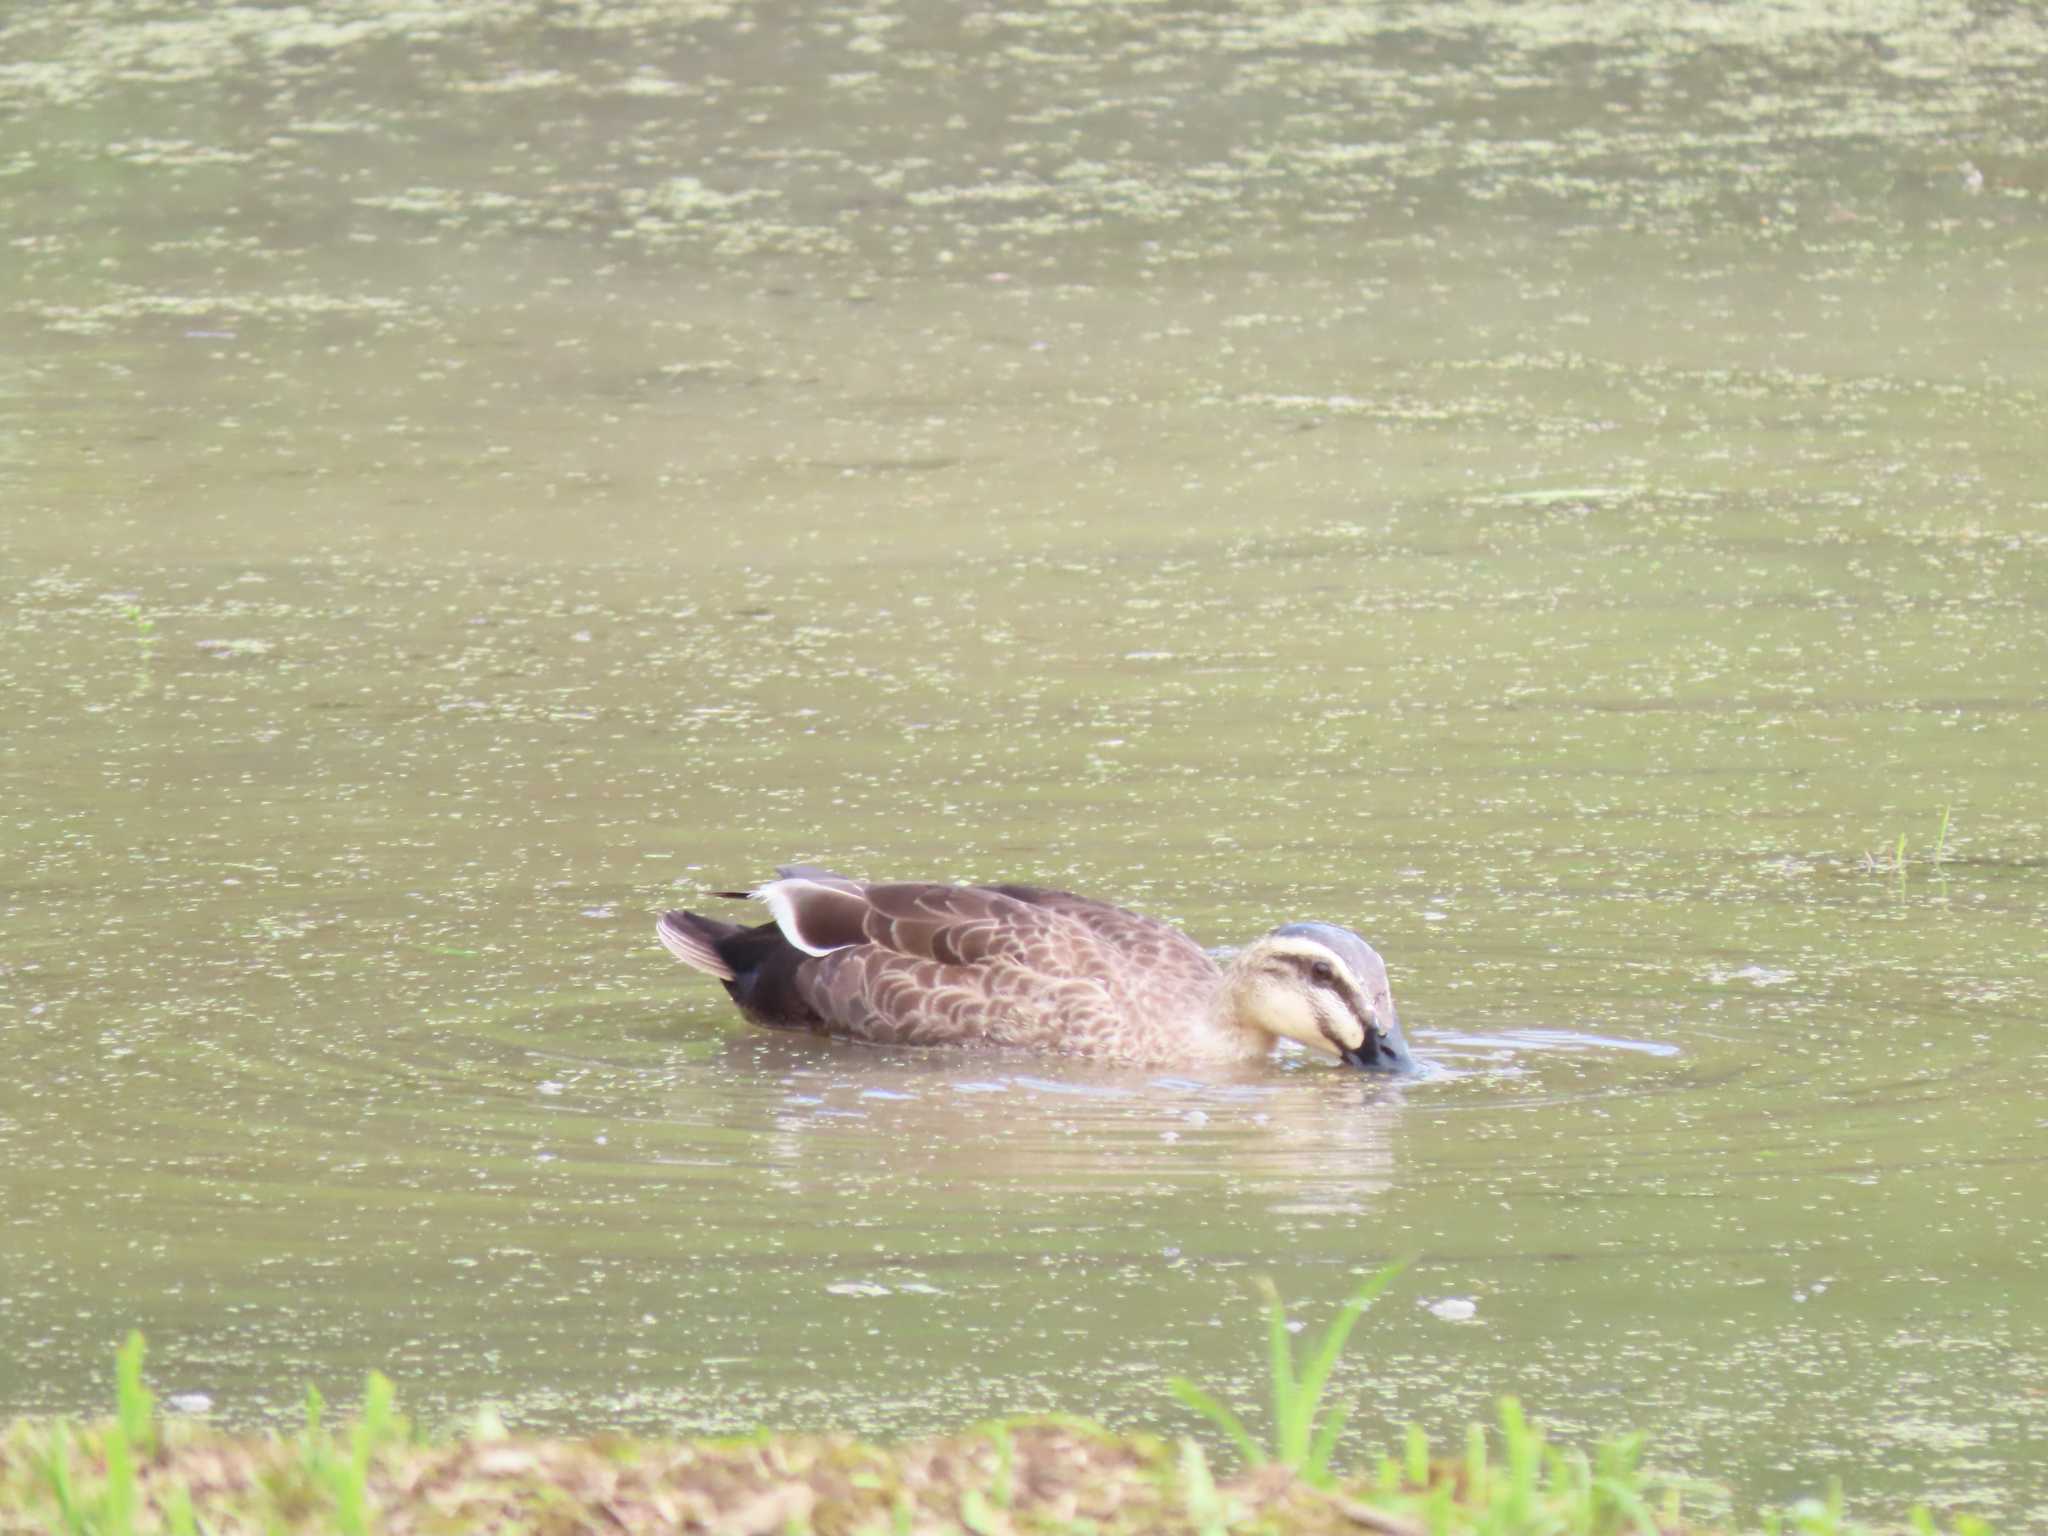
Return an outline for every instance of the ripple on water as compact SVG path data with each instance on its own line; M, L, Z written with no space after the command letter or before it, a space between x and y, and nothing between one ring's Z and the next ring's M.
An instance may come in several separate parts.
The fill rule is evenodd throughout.
M1370 5L909 10L630 3L513 15L500 3L215 8L46 0L0 71L0 210L16 239L0 435L9 524L0 978L4 1412L103 1408L88 1362L139 1323L168 1389L232 1422L295 1420L304 1378L334 1395L376 1365L430 1421L493 1399L532 1425L919 1430L1039 1406L1182 1430L1160 1381L1182 1371L1242 1404L1260 1396L1256 1275L1312 1324L1390 1255L1418 1255L1336 1382L1363 1434L1413 1419L1454 1435L1502 1389L1580 1434L1655 1425L1664 1460L1789 1497L1839 1471L1883 1502L1945 1493L2024 1520L2042 1507L2043 1051L2040 408L2043 25L2037 8ZM1292 1061L1234 1079L863 1052L748 1033L647 943L647 910L805 851L871 871L1050 880L1178 916L1207 943L1318 915L1370 930L1438 1074L1382 1085Z

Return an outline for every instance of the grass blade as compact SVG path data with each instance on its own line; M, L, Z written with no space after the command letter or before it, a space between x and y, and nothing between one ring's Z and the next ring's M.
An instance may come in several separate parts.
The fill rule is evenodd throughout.
M1426 1432L1418 1425L1411 1424L1406 1427L1404 1441L1403 1471L1407 1481L1417 1489L1426 1488L1430 1480L1430 1466L1429 1443Z
M194 1511L189 1490L181 1483L171 1488L164 1502L164 1522L171 1536L201 1536L201 1528Z
M1215 1424L1227 1434L1249 1465L1262 1465L1270 1458L1249 1434L1238 1416L1187 1378L1175 1377L1169 1381L1170 1390L1185 1404Z
M975 1536L1003 1536L1009 1524L978 1488L968 1488L960 1498L960 1523Z
M1594 1489L1601 1501L1627 1519L1641 1536L1659 1536L1660 1528L1653 1512L1632 1485L1608 1477L1599 1477L1594 1480Z
M40 1459L43 1476L55 1499L66 1530L72 1536L86 1536L88 1529L71 1476L71 1450L68 1424L60 1419L51 1428Z
M117 1420L130 1448L136 1453L145 1457L152 1455L157 1447L154 1420L155 1398L143 1384L142 1374L145 1346L143 1335L137 1330L131 1332L117 1353L116 1370L117 1402Z
M1349 1406L1339 1404L1317 1430L1300 1473L1313 1486L1326 1487L1332 1480L1329 1470L1336 1444L1349 1418Z
M1466 1482L1465 1497L1475 1504L1484 1506L1490 1499L1488 1443L1484 1426L1476 1422L1468 1426L1464 1474Z
M991 1487L991 1497L998 1508L1007 1511L1012 1507L1014 1492L1014 1441L1007 1425L997 1425L990 1431L996 1454L996 1464L994 1481Z
M1284 1464L1298 1466L1306 1451L1306 1434L1298 1422L1301 1407L1293 1364L1292 1345L1286 1313L1277 1289L1270 1280L1262 1278L1259 1283L1267 1304L1269 1343L1269 1363L1274 1425L1274 1458Z
M1411 1260L1403 1259L1388 1264L1366 1280L1343 1305L1337 1317L1324 1333L1300 1379L1298 1391L1312 1402L1319 1400L1329 1376L1359 1318L1370 1305L1405 1269Z
M1199 1445L1191 1439L1181 1441L1179 1467L1183 1505L1199 1536L1226 1536L1228 1524L1212 1475Z
M117 1422L108 1426L102 1435L102 1450L106 1466L106 1483L99 1499L100 1519L94 1524L100 1536L133 1536L138 1495L136 1472L128 1438L121 1425Z

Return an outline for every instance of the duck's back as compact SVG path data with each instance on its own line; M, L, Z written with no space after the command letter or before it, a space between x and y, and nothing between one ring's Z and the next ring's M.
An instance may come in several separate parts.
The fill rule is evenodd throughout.
M1059 914L1085 927L1120 957L1125 976L1138 980L1151 993L1163 999L1197 993L1205 997L1214 986L1220 971L1210 956L1183 933L1165 922L1102 901L1066 892L1012 884L975 887Z

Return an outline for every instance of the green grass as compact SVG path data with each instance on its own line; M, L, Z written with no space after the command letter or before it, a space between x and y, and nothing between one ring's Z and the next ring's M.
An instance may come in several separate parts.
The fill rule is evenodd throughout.
M1867 873L1896 874L1902 883L1907 865L1907 835L1902 831L1898 836L1890 853L1865 853L1861 862ZM1927 864L1938 874L1947 856L1947 843L1951 821L1952 806L1943 805L1935 845L1926 859Z
M1264 1316L1273 1426L1270 1446L1253 1438L1236 1412L1181 1379L1172 1391L1223 1430L1246 1459L1242 1473L1222 1478L1195 1439L1113 1432L1084 1419L1044 1415L991 1421L959 1435L881 1448L842 1437L757 1434L732 1440L654 1441L604 1434L580 1441L518 1438L488 1409L442 1439L421 1439L398 1412L391 1382L372 1371L358 1413L344 1429L332 1427L320 1392L308 1389L304 1427L293 1435L234 1435L182 1417L161 1421L142 1377L144 1341L132 1333L116 1357L114 1416L97 1426L17 1423L0 1435L0 1536L360 1536L431 1531L529 1536L723 1529L858 1536L961 1532L984 1536L1562 1536L1670 1536L1735 1530L1725 1491L1648 1470L1643 1434L1614 1437L1587 1450L1552 1444L1511 1397L1500 1400L1497 1424L1472 1426L1441 1455L1415 1426L1373 1468L1337 1477L1333 1459L1346 1414L1327 1405L1331 1376L1361 1315L1401 1271L1395 1264L1369 1278L1298 1354L1277 1291L1265 1286ZM1761 1517L1766 1536L1867 1536L1834 1484L1825 1495ZM1959 1514L1945 1528L1919 1508L1903 1527L1919 1536L1989 1536L1984 1522Z
M1356 1290L1308 1353L1306 1364L1297 1370L1288 1316L1272 1282L1260 1281L1266 1306L1273 1442L1270 1452L1253 1438L1235 1413L1185 1377L1173 1377L1169 1386L1177 1397L1222 1429L1251 1464L1277 1463L1320 1488L1331 1483L1330 1463L1349 1411L1342 1405L1323 1418L1322 1401L1330 1375L1359 1317L1402 1271L1406 1262L1396 1262L1381 1269Z
M1385 1509L1407 1515L1424 1530L1465 1529L1481 1532L1553 1532L1584 1536L1612 1536L1710 1528L1693 1522L1682 1506L1687 1491L1712 1503L1726 1503L1716 1488L1649 1473L1641 1464L1647 1437L1639 1433L1600 1442L1590 1457L1581 1449L1551 1447L1543 1431L1529 1423L1516 1400L1511 1397L1500 1400L1497 1440L1481 1424L1468 1426L1461 1456L1434 1458L1425 1433L1410 1425L1400 1454L1383 1457L1373 1485Z
M332 1508L333 1528L344 1536L369 1536L372 1528L369 1477L373 1456L384 1445L402 1443L407 1437L405 1425L395 1412L395 1390L390 1380L374 1370L367 1377L362 1418L349 1430L345 1443L346 1454L323 1429L324 1401L316 1387L308 1387L306 1402L306 1426L298 1440L307 1480L326 1495Z
M152 1455L157 1447L154 1418L156 1399L143 1384L142 1369L146 1351L144 1339L139 1331L131 1331L116 1357L116 1421L127 1445L143 1455Z
M1423 1429L1407 1425L1400 1453L1381 1458L1366 1507L1344 1499L1356 1523L1375 1513L1415 1536L1524 1536L1612 1536L1729 1529L1730 1502L1725 1491L1710 1483L1649 1472L1643 1465L1648 1436L1639 1432L1599 1441L1592 1452L1550 1446L1543 1431L1529 1423L1515 1397L1502 1397L1496 1435L1480 1424L1468 1425L1459 1457L1437 1458ZM1338 1487L1331 1461L1347 1415L1342 1407L1322 1416L1329 1377L1362 1313L1405 1268L1405 1261L1385 1266L1353 1293L1298 1367L1285 1308L1271 1282L1263 1282L1273 1431L1271 1448L1257 1442L1234 1411L1184 1377L1170 1381L1173 1394L1223 1431L1253 1469L1276 1464L1325 1494ZM1870 1529L1846 1519L1839 1483L1825 1500L1807 1500L1760 1517L1767 1536L1858 1536ZM1186 1443L1195 1460L1181 1471L1188 1514L1203 1530L1232 1528L1229 1519L1216 1526L1223 1504L1197 1447ZM1939 1536L1940 1527L1926 1508L1914 1508L1909 1519L1916 1536ZM1986 1523L1959 1514L1951 1528L1956 1536L1990 1536ZM1683 1506L1688 1495L1708 1510L1705 1526L1689 1518Z
M1802 1500L1786 1511L1767 1513L1762 1528L1766 1536L1852 1536L1866 1529L1846 1517L1844 1495L1839 1479L1831 1480L1827 1498ZM1941 1528L1928 1510L1916 1506L1909 1518L1908 1528L1919 1536L1941 1536ZM1966 1514L1958 1514L1951 1529L1955 1536L1992 1536L1989 1523Z
M52 1425L41 1446L30 1454L27 1465L47 1490L59 1530L70 1536L135 1536L140 1502L137 1457L150 1457L156 1453L155 1398L141 1383L145 1345L140 1332L132 1332L116 1356L116 1416L98 1432L96 1450L101 1475L96 1485L86 1486L79 1477L72 1426L61 1420Z

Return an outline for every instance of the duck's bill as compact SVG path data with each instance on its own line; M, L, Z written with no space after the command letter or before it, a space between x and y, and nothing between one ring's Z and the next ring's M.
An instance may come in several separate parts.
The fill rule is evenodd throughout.
M1339 1047L1340 1060L1347 1066L1362 1070L1389 1073L1403 1073L1415 1070L1414 1060L1403 1047L1398 1047L1375 1032L1368 1031L1360 1047Z

